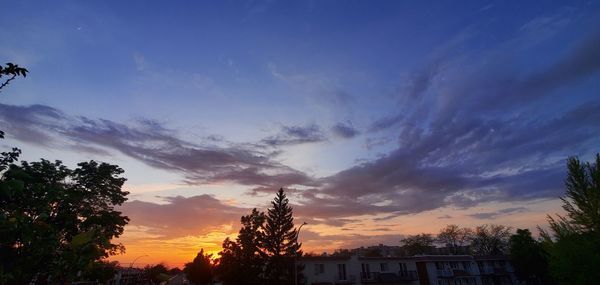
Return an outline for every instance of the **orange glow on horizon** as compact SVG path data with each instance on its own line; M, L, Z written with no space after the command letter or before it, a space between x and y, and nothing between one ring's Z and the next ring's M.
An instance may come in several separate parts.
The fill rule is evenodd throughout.
M332 252L337 249L377 245L381 243L389 245L398 245L402 235L424 233L437 234L441 228L449 224L457 224L464 227L473 227L478 225L490 223L501 224L517 228L528 228L536 233L535 225L546 225L546 215L556 212L561 213L561 200L553 200L543 200L527 204L529 211L520 214L503 216L490 220L477 219L470 216L473 212L491 211L515 205L508 203L499 203L483 205L469 209L443 208L410 215L401 216L381 223L374 222L372 216L366 216L354 217L358 222L346 224L342 227L331 226L322 224L308 225L302 228L299 242L303 243L303 251L307 253L311 252L319 254L323 252ZM183 268L186 262L191 262L201 249L217 258L225 238L235 239L240 226L225 225L206 234L202 235L165 238L151 233L151 229L135 225L133 220L126 228L124 235L116 241L125 245L127 251L123 254L112 256L108 260L119 261L122 266L130 266L131 262L136 260L134 267L163 263L169 267L176 267ZM445 215L451 216L451 219L440 217Z

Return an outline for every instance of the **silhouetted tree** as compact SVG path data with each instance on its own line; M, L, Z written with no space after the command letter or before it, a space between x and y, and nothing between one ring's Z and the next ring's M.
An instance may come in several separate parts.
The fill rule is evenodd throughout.
M103 284L110 280L114 278L115 275L118 271L118 261L107 262L109 261L98 261L90 264L86 270L82 271L82 279L97 282Z
M5 67L0 64L0 78L9 76L9 78L0 85L0 90L6 86L9 82L15 78L20 75L25 77L28 72L27 69L23 68L11 63L7 63ZM0 153L0 172L5 170L8 166L8 165L17 160L18 156L21 154L21 150L17 148L12 148L12 151L8 152L4 152ZM5 133L0 129L0 139L4 139ZM0 267L0 272L2 270Z
M172 267L174 268L169 269L168 274L172 276L178 275L179 274L183 272L183 270L177 267Z
M595 284L600 278L600 272L597 265L600 264L600 154L596 154L594 163L583 163L576 157L569 158L567 163L568 171L566 182L566 196L562 197L563 207L567 213L567 216L548 217L552 234L540 229L541 234L544 239L544 245L550 256L549 262L551 275L561 284Z
M202 248L195 258L191 263L186 263L184 267L183 271L186 275L187 279L196 285L200 285L211 284L213 279L213 266L211 260L212 254L205 254Z
M348 257L352 255L352 251L348 249L337 249L330 255L333 256L337 256Z
M383 255L380 248L374 247L370 247L372 248L367 248L363 251L362 255L366 257L382 257Z
M267 265L265 275L270 284L293 284L296 277L292 277L294 270L296 254L302 255L299 251L301 245L297 243L297 231L294 227L293 218L293 211L285 194L282 188L278 192L271 204L271 208L268 209L266 220L262 227L263 234L261 244L262 251L267 257Z
M236 284L243 285L256 285L263 284L263 271L266 260L260 248L260 242L262 235L261 228L265 220L265 214L254 209L251 214L241 218L242 227L235 242L228 238L224 241L218 264L216 270L220 280L226 285L232 285Z
M4 66L0 65L0 78L4 77L8 77L8 79L4 80L0 85L0 90L6 86L13 80L18 76L21 76L26 77L28 70L25 68L20 67L16 64L10 63L6 63L6 66Z
M150 265L146 265L143 269L144 274L149 281L153 284L159 284L160 282L167 281L169 278L169 270L166 265L162 264L164 263L158 263L160 264Z
M547 254L540 243L532 238L531 232L527 229L517 229L516 233L510 237L510 254L511 262L515 269L516 274L519 279L528 283L526 284L552 284L548 270L548 258Z
M122 251L124 246L110 242L122 234L129 219L113 208L126 201L127 192L120 190L126 178L119 177L124 171L117 166L93 161L80 163L76 169L69 169L59 161L53 162L45 160L31 163L23 162L19 165L11 163L18 157L2 154L0 161L0 169L4 170L0 178L0 257L0 272L10 272L11 276L5 278L8 284L18 284L27 283L36 275L38 282L44 282L46 278L51 275L54 282L64 282L76 280L80 271L84 272L97 262L108 256Z
M294 284L293 272L297 272L296 278L301 275L302 268L298 266L294 271L295 257L303 255L300 250L301 244L297 244L298 229L294 228L292 211L283 189L280 189L272 202L267 215L254 209L251 214L241 218L242 227L239 232L237 239L233 241L228 238L223 242L223 250L219 253L220 257L216 269L217 276L224 284L229 285L237 284L246 285L271 284Z
M569 223L578 233L587 232L600 234L600 154L595 155L595 163L582 163L576 158L569 158L567 165L568 167L568 176L566 180L566 195L560 199L563 201L563 208L567 213L569 219Z
M471 247L475 255L501 255L508 252L509 241L511 234L510 227L502 225L495 225L482 225L475 228L471 241Z
M448 225L440 231L437 237L437 241L451 248L454 254L458 253L459 248L467 244L472 237L473 231L469 228L462 228L454 224L450 224L452 225Z
M403 251L405 255L411 255L424 254L430 251L433 247L434 239L431 234L422 233L417 235L411 235L401 240L402 246Z

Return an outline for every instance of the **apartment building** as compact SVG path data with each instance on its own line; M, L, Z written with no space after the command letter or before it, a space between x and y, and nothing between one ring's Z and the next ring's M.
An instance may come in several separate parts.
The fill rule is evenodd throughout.
M518 284L516 277L514 273L514 269L507 256L476 256L475 258L482 281L482 285L507 285Z
M468 255L424 255L409 257L367 257L356 255L350 256L320 256L302 257L299 261L304 267L302 284L307 285L367 284L372 285L384 284L389 285L486 285L508 285L517 284L513 269L506 257L498 256L475 257Z
M482 285L478 268L473 256L467 255L423 255L413 257L414 260L417 266L420 284L425 285Z

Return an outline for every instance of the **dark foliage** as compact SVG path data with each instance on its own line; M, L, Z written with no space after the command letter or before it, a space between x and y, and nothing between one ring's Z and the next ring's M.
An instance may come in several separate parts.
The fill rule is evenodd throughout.
M223 249L220 254L219 263L217 267L217 273L220 279L224 284L257 285L262 284L263 276L263 269L266 259L260 248L260 241L262 234L260 230L265 220L265 214L254 209L251 214L241 218L242 227L235 242L227 238L223 244Z
M144 274L148 280L155 284L168 280L169 276L169 269L164 264L160 263L159 264L151 265L146 265L143 269Z
M548 255L545 251L540 242L533 239L531 232L527 229L517 229L516 233L510 237L510 254L511 262L515 269L517 277L528 284L552 284L548 270Z
M437 237L437 241L441 243L450 249L453 254L461 253L461 249L466 245L472 240L473 234L473 230L469 228L461 228L460 226L453 224L445 226L447 227L441 229Z
M434 238L429 234L422 233L422 234L408 236L401 240L402 246L402 251L403 255L407 255L409 256L428 253L433 247Z
M511 228L503 225L495 225L483 225L475 228L471 241L471 247L474 255L502 255L508 253L509 241L511 234Z
M0 84L0 90L10 83L10 81L14 80L17 76L21 76L26 77L28 70L25 68L19 67L18 65L11 63L6 63L6 66L4 66L0 65L0 78L5 77L10 77Z
M29 282L35 275L41 283L50 274L55 281L65 282L80 279L77 272L91 269L101 260L124 249L122 245L110 243L112 239L121 235L129 219L113 208L125 202L128 193L120 190L126 179L119 176L124 172L117 166L93 161L80 163L77 168L72 170L63 165L60 161L52 162L45 160L31 163L23 162L19 165L5 163L13 159L4 156L0 169L5 169L0 178L0 257L0 272L10 272L10 276L1 277L9 284L17 284Z
M265 275L270 284L294 284L294 279L293 275L294 267L294 261L297 254L300 255L299 249L301 245L297 243L297 230L294 228L292 208L288 205L289 201L284 193L283 189L280 188L274 200L273 200L266 216L266 220L262 227L263 236L261 242L262 251L268 257Z
M578 158L572 157L567 161L568 174L566 181L566 194L562 199L567 216L548 217L552 234L542 230L541 234L544 239L544 247L550 255L549 262L549 269L551 274L559 284L595 284L600 278L600 272L597 265L600 264L600 154L596 154L594 163L582 163Z
M254 209L251 214L241 218L242 227L236 240L232 242L229 238L224 241L217 268L217 276L225 285L236 284L248 285L269 284L294 284L294 272L297 278L301 275L302 267L294 268L296 257L303 255L300 250L301 244L297 243L298 231L294 226L292 209L289 205L285 194L281 188L268 210L267 215Z
M197 255L192 262L185 264L183 271L189 281L196 285L200 285L211 284L213 279L213 265L211 261L212 255L205 255L203 249L197 254Z

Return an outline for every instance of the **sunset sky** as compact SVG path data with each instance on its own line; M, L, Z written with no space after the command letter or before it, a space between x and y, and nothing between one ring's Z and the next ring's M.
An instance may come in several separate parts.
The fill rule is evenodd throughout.
M560 212L566 158L573 155L589 161L600 148L600 1L176 1L0 1L0 62L15 62L31 71L27 78L18 78L0 93L0 129L8 133L0 148L21 147L23 160L60 159L73 168L77 162L92 159L117 164L124 169L129 200L119 209L132 219L120 241L128 248L126 254L112 258L128 265L139 256L138 265L163 262L175 267L191 260L201 248L216 253L226 237L236 237L240 217L256 207L264 211L277 190L284 186L293 205L296 223L308 222L299 237L305 251L317 252L379 244L398 245L402 235L436 231L450 223L468 226L492 223L531 228L545 224L545 214Z

